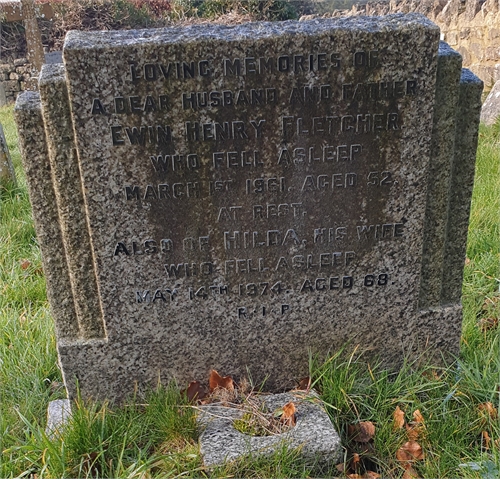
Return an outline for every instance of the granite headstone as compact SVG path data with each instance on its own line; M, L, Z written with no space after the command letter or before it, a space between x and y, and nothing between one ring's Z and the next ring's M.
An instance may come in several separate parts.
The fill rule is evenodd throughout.
M181 382L206 378L211 367L237 378L250 373L255 382L266 380L267 390L283 390L308 373L309 354L324 356L346 344L372 350L388 366L398 368L406 355L430 350L438 356L458 352L462 313L460 299L482 82L461 68L461 57L439 40L439 29L421 14L228 26L207 25L153 30L113 32L69 32L63 51L64 64L44 65L38 93L28 92L18 98L16 114L57 336L59 357L70 397L78 387L84 396L119 399L135 390L174 378Z

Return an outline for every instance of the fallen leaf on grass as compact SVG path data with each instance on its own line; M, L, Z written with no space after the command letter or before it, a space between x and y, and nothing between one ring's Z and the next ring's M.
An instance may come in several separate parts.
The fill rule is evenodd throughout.
M500 320L496 317L487 317L485 318L481 318L477 323L482 332L486 332L497 327Z
M296 422L295 414L296 410L295 406L293 402L288 402L288 403L284 405L282 409L283 411L281 415L280 420L283 424L290 426L295 426Z
M395 430L403 428L405 423L405 413L397 406L393 414L394 424L393 430L394 429Z
M421 424L425 423L424 422L424 419L422 415L418 409L413 413L414 422Z
M413 427L407 424L406 427L407 437L409 441L417 441L420 437L420 428L416 427Z
M436 372L437 371L433 369L429 371L425 371L422 373L424 377L430 380L441 381L441 376Z
M348 474L347 477L351 479L377 479L381 477L378 473L371 471L366 471L363 475L355 473L351 474Z
M335 467L337 471L341 473L346 474L348 468L347 467L346 463L343 462L338 464Z
M225 389L232 391L234 390L234 382L231 376L227 376L223 377L219 375L217 371L211 370L210 374L209 381L210 392L212 392L218 388Z
M207 394L205 390L199 381L191 381L188 386L183 392L186 395L189 402L199 401L205 398Z
M482 436L484 447L484 449L488 450L490 449L490 445L491 439L487 431L482 431Z
M381 477L381 475L373 471L367 470L363 475L362 477L365 479L377 479Z
M348 425L348 434L350 439L359 442L364 443L368 442L374 438L375 432L375 425L370 421L364 421L366 422L361 422L354 425Z
M396 453L396 458L401 462L406 462L424 459L425 456L422 448L418 442L414 441L407 441Z
M497 410L491 402L487 402L479 404L478 409L482 412L487 414L492 419L496 419L498 416L498 412Z
M22 260L20 265L22 270L26 270L31 266L31 262L28 260Z
M412 466L412 465L408 463L408 464L405 465L405 470L403 474L402 479L415 479L419 477L418 473L415 470Z
M354 453L352 458L350 464L351 469L355 471L355 473L358 473L360 468L360 461L361 461L360 457L358 453Z
M486 297L482 306L483 311L484 310L487 310L496 305L500 300L500 295L495 295L491 297Z
M412 421L406 425L407 435L409 441L417 441L418 439L422 439L425 435L425 430L424 419L422 415L418 409L413 414L414 421Z

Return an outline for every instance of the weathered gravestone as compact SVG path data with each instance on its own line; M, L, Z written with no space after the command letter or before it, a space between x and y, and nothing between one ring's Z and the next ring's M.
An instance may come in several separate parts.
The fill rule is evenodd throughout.
M44 65L39 93L26 93L18 99L16 114L58 339L59 356L69 394L74 397L77 383L84 396L119 398L144 385L175 378L182 382L205 378L211 368L239 377L248 374L271 390L286 388L308 372L309 353L326 354L348 343L370 349L392 367L400 365L405 354L429 348L437 355L457 352L461 326L460 296L482 85L471 73L461 70L461 57L443 44L438 55L439 29L421 15L221 26L203 26L127 32L69 32L64 49L64 65Z
M498 117L500 117L500 80L495 83L492 89L489 93L483 104L480 118L482 122L489 126L494 124Z
M9 182L13 183L14 185L18 185L17 184L15 173L6 139L4 133L2 125L0 123L0 185Z

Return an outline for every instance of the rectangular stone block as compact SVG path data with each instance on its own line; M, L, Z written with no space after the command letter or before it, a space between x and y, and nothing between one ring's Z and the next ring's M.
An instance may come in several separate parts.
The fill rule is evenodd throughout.
M457 115L454 152L449 194L448 216L446 238L445 261L443 273L441 300L443 304L459 303L461 297L463 272L466 256L466 245L475 167L475 162L478 139L478 129L482 104L481 99L484 83L468 69L463 69L460 81L460 90Z
M439 51L436 90L436 103L434 109L433 128L431 148L433 160L429 165L429 178L427 188L427 200L424 235L423 258L421 275L420 299L419 303L421 308L440 305L441 299L443 267L445 259L445 248L450 182L454 152L457 107L458 107L462 59L460 55L449 47L446 43L441 42Z
M182 383L207 377L212 368L239 378L249 372L256 383L266 380L268 390L282 390L307 374L310 353L322 357L347 344L369 350L391 368L397 368L407 354L429 348L438 355L458 352L461 320L460 297L443 292L444 269L454 270L454 289L461 280L457 256L447 257L448 248L465 246L470 186L456 199L453 187L471 182L470 167L475 149L473 125L465 137L467 155L454 153L458 144L457 115L476 114L476 100L457 106L461 57L443 44L438 55L439 29L423 16L414 14L231 26L205 26L122 32L70 32L65 40L64 65L44 65L40 79L42 116L47 138L42 155L52 174L41 179L52 193L51 220L39 216L39 226L57 219L60 234L53 240L63 255L41 250L53 262L45 268L65 276L66 307L52 298L58 330L58 349L68 392L74 397L77 383L84 396L118 399L132 392L174 378ZM458 216L460 235L453 237L450 225ZM32 195L35 209L44 209L41 196ZM25 119L18 114L20 133L27 128ZM466 161L468 169L456 169Z
M68 337L73 338L78 336L78 326L75 312L73 295L68 271L67 262L59 220L59 216L54 189L54 180L49 159L40 99L38 92L25 91L18 96L15 109L15 119L20 129L19 141L24 170L26 174L29 194L32 206L32 212L37 234L37 239L42 253L43 267L47 283L47 294L50 302L52 315L55 321L58 343Z
M18 81L16 80L8 80L3 82L4 88L7 93L7 91L12 92L16 92L20 91L20 86Z

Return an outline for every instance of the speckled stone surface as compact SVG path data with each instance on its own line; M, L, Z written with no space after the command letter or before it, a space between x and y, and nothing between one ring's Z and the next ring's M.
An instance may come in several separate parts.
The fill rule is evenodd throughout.
M0 126L0 182L12 182L15 186L17 183L15 173L10 154L1 123ZM0 104L1 106L1 99Z
M47 293L56 327L58 341L78 336L78 324L75 311L73 296L60 225L48 152L39 92L25 91L18 96L14 112L19 131L19 143L24 170L27 178L28 189L37 236L42 255L43 267L47 285Z
M237 460L246 455L250 455L255 458L264 455L269 455L275 452L284 445L291 449L297 449L299 456L311 465L326 466L332 466L340 462L343 451L339 437L320 401L315 394L306 395L298 392L277 394L262 397L262 401L269 412L275 411L289 402L293 402L296 408L296 426L283 433L271 436L253 436L242 433L235 429L233 423L235 419L241 418L244 413L241 409L212 405L202 406L198 414L197 421L201 431L199 442L204 465L210 467Z
M478 131L481 109L481 96L483 89L483 82L468 69L463 69L460 84L459 106L457 111L456 132L449 201L445 251L445 263L443 269L443 275L441 295L441 304L456 304L460 302L462 291L462 284L463 272L466 256L467 235L474 178L476 153L478 141Z
M95 273L93 252L91 247L86 215L86 203L82 189L78 156L73 135L73 126L64 73L63 64L45 64L42 68L39 80L39 88L50 163L54 180L53 182L58 214L72 289L76 300L75 305L80 337L87 339L105 337L105 333Z
M69 287L61 291L48 276L58 333L58 352L70 398L75 396L77 382L83 397L119 399L135 391L174 378L181 383L206 378L212 368L237 379L250 373L257 384L265 379L268 390L282 391L307 374L309 354L324 356L348 342L379 355L387 366L397 368L407 353L429 347L436 355L457 353L461 322L461 301L438 299L433 286L441 288L443 269L455 267L452 288L460 289L458 255L447 256L446 251L464 248L470 187L460 198L450 195L450 185L471 182L471 174L450 165L454 142L453 93L457 89L459 57L442 46L440 65L449 65L454 78L438 73L439 30L423 16L414 14L364 18L324 19L305 22L257 23L230 27L209 25L155 30L111 32L69 32L63 51L64 65L47 65L42 72L40 86L48 147L39 151L52 172L42 180L27 176L35 185L45 181L56 203L34 195L34 210L48 210L46 221L40 212L37 229L43 230L56 214L59 228L53 245L44 244L52 274L69 278ZM470 167L475 149L472 123L462 161ZM477 105L467 95L458 110L464 119ZM459 215L460 240L453 239L450 226ZM19 116L19 131L34 131L34 126ZM457 217L445 212L458 201ZM422 265L428 259L437 265L426 269Z
M462 57L445 43L440 41L436 87L436 103L434 111L432 141L431 145L432 159L429 166L429 178L427 186L427 199L424 236L423 258L422 267L419 306L423 308L440 305L443 268L450 184L454 151L456 120L459 96L460 79L462 67Z
M68 399L61 399L59 400L54 400L49 402L47 413L47 423L45 431L47 435L52 438L61 433L68 423L71 416L71 401Z

